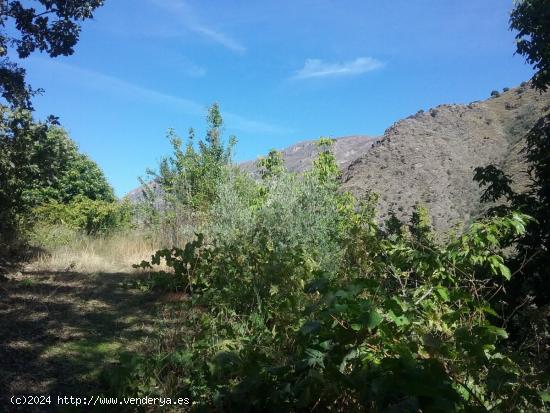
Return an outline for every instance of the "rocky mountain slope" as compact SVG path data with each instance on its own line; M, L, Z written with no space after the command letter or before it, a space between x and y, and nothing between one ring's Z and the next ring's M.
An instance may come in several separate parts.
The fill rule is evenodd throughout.
M136 188L127 193L123 198L127 198L130 202L134 203L138 203L144 200L145 198L143 191L144 193L144 186L140 186ZM151 189L157 193L160 198L161 192L160 187L158 183L154 181L147 183L147 185L149 185Z
M415 203L421 203L429 208L434 225L439 230L447 230L458 224L469 221L481 212L484 206L479 203L481 192L478 184L472 180L475 167L491 164L499 165L521 185L525 185L528 179L520 152L525 134L541 115L550 109L550 94L540 94L525 84L487 100L463 105L441 105L426 112L421 111L391 126L373 148L355 160L345 169L342 179L342 187L363 198L370 190L380 194L379 208L382 218L387 217L389 211L393 210L399 218L408 217Z

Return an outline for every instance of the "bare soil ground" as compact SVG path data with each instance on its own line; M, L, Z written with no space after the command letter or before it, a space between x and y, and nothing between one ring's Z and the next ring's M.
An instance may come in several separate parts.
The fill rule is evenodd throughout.
M34 264L28 264L0 281L0 411L47 411L43 407L32 410L29 406L16 407L7 404L10 395L66 395L81 396L99 391L99 373L116 360L116 356L120 350L134 350L146 345L152 334L157 312L157 296L150 291L144 291L126 286L145 275L134 272L129 268L128 272L77 272L71 267L61 270L46 270Z

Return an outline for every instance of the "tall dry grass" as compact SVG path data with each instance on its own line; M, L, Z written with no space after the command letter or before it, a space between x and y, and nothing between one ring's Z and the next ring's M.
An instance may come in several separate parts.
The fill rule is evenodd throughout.
M123 231L111 235L95 237L76 232L69 235L65 233L63 237L59 237L56 242L35 243L38 248L36 256L32 263L34 268L46 271L71 271L87 273L127 272L138 271L132 268L132 265L148 259L158 249L156 244L138 231ZM56 231L53 227L50 231Z

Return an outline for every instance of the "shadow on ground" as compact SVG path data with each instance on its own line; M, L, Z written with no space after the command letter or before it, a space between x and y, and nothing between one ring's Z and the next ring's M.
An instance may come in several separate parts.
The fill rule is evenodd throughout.
M121 350L135 350L145 343L152 332L155 321L156 296L151 293L129 288L126 285L136 280L141 275L122 273L105 273L87 274L72 272L22 271L9 275L7 280L0 282L0 404L4 406L11 395L39 395L50 394L57 399L57 395L79 396L87 394L98 388L98 375L101 370L116 360L117 353ZM13 405L6 411L34 411L27 406L17 409ZM35 411L48 410L39 408Z

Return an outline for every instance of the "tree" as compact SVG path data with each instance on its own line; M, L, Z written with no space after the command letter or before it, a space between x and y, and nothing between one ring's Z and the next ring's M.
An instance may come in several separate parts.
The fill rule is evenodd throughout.
M285 172L285 167L283 158L281 152L274 149L271 149L266 157L262 157L257 161L256 165L260 170L260 176L265 180L270 178L279 176Z
M516 7L512 12L510 20L510 28L517 31L516 37L517 43L517 53L523 55L529 64L533 65L536 71L532 81L534 86L542 91L546 91L550 82L550 5L548 0L523 0L518 2Z
M184 205L196 210L206 210L213 201L216 195L216 190L227 165L231 164L233 147L236 143L236 138L231 135L226 145L221 139L223 122L218 103L214 103L209 109L206 117L207 125L207 131L204 140L199 140L197 150L195 146L195 133L193 129L189 129L189 136L185 149L183 149L183 143L173 130L169 130L168 135L173 151L172 155L162 159L159 165L158 171L147 170L147 172L160 187L166 204L177 204ZM146 196L151 202L159 195L146 189L150 186L145 184Z
M51 119L45 122L35 122L30 112L24 109L12 110L0 105L0 238L8 239L14 235L17 216L28 213L35 206L52 201L67 203L79 195L93 200L114 201L113 191L100 168L84 154L79 153L78 147L58 125Z
M32 53L36 51L47 53L50 57L67 56L74 53L74 47L79 39L81 22L92 17L95 9L103 5L104 0L36 0L24 2L16 0L0 0L0 92L5 100L13 107L31 108L31 98L37 91L26 84L25 77L26 73L24 68L13 62L8 55L10 46L14 49L20 59L25 59Z
M35 186L45 185L54 179L59 167L59 155L65 152L67 148L57 142L53 145L44 145L48 140L47 132L52 123L34 123L30 112L23 110L12 111L0 105L0 238L9 239L14 235L15 221L16 216L30 206L24 201L24 192Z
M536 122L525 138L524 154L530 179L530 183L526 191L517 194L511 187L512 180L498 167L491 165L481 168L476 168L474 179L486 188L481 201L490 201L505 200L505 203L490 209L491 214L501 215L518 210L534 218L528 223L524 236L509 243L514 252L508 262L512 272L516 275L496 299L501 301L503 323L511 324L512 341L521 346L523 352L530 355L535 361L537 368L542 370L550 368L546 350L550 343L550 172L550 111ZM548 0L525 0L518 2L510 17L510 28L517 30L517 53L521 54L537 69L531 83L535 88L542 92L547 90L550 83L550 6Z
M317 158L313 162L313 173L316 174L320 181L324 183L330 183L328 182L336 183L340 175L340 170L335 156L332 151L332 147L334 142L331 138L321 137L316 144L320 151Z

